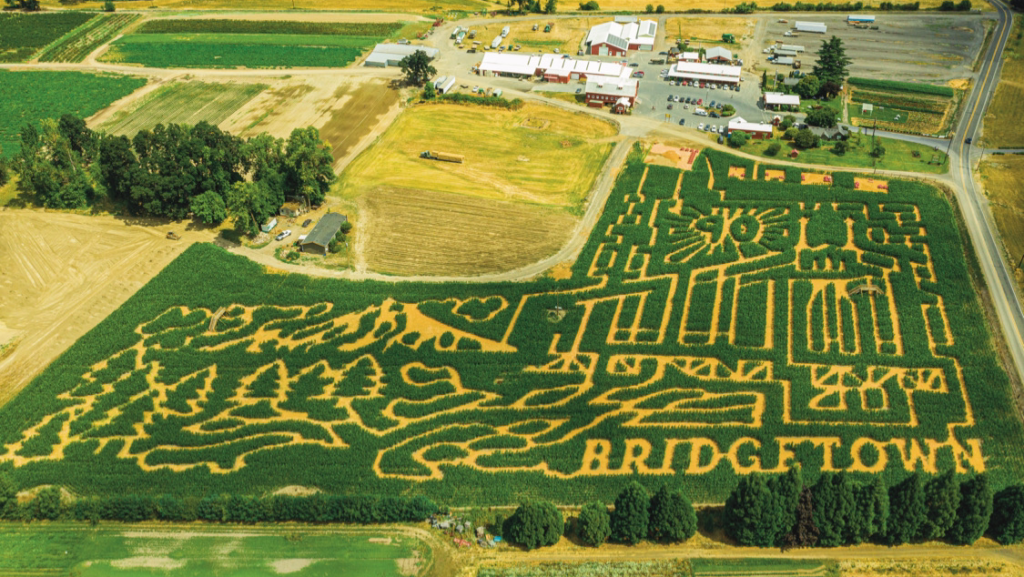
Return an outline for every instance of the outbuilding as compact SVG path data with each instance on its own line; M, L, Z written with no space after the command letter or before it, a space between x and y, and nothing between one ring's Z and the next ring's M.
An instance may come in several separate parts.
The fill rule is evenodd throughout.
M698 63L701 61L699 52L683 52L678 59L679 62L690 63Z
M677 62L669 71L667 75L669 78L696 81L702 83L708 82L733 85L738 84L740 80L741 67L717 64Z
M279 211L280 215L288 217L297 217L307 212L305 204L297 202L285 202L281 207Z
M328 252L328 247L339 231L343 223L347 222L347 217L339 213L326 213L317 223L312 230L300 244L301 252L308 253L326 255Z
M777 92L767 92L763 95L764 97L765 109L775 110L779 110L785 107L799 107L800 103L800 97L797 95L785 94Z
M733 56L731 51L722 47L713 47L705 51L705 60L710 63L723 63L728 64L732 62Z
M446 79L443 83L437 84L436 83L435 88L438 94L446 94L452 90L456 82L456 77L452 76Z
M824 23L812 22L805 22L797 21L795 24L795 29L799 32L818 33L823 34L827 33L827 27Z
M813 126L809 127L810 131L816 135L822 140L833 141L845 140L849 138L850 133L849 129L841 125L836 125L838 126L830 128L822 127L817 127Z
M637 97L639 81L629 78L599 78L587 80L585 91L587 106L600 107L606 104L634 106Z
M414 45L384 44L378 44L364 62L364 66L377 67L399 66L402 59L419 51L424 52L430 59L434 59L438 53L438 49L429 47Z

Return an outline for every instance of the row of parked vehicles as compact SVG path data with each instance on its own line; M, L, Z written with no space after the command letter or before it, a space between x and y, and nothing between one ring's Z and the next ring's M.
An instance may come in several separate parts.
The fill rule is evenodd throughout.
M708 83L696 81L682 80L680 81L670 81L670 85L677 86L692 87L704 89L714 89L729 90L739 92L740 88L739 84L734 85L717 83Z

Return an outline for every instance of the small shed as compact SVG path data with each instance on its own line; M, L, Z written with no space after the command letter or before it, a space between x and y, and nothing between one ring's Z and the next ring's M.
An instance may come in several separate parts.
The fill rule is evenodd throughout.
M732 61L733 55L731 51L725 48L719 47L713 47L705 51L705 59L709 62L723 62L728 63Z
M347 217L339 213L328 213L321 218L300 245L302 252L309 253L326 255L328 251L328 245L335 237L339 231L343 223L347 222Z
M297 217L309 211L304 204L297 202L286 202L281 207L279 212L281 216L292 217Z
M864 114L872 114L873 112L873 104L867 103L862 103L862 109L861 113Z
M277 226L278 222L276 218L272 218L260 227L263 233L269 233Z

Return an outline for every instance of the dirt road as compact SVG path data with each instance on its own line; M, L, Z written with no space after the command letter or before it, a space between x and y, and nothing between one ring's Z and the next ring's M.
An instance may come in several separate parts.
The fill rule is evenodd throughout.
M216 234L210 230L187 230L181 225L134 224L112 217L8 209L0 211L0 338L18 343L13 352L0 363L0 404L7 402L37 374L80 337L109 315L192 243L212 240ZM184 237L178 241L166 240L165 235L171 229Z

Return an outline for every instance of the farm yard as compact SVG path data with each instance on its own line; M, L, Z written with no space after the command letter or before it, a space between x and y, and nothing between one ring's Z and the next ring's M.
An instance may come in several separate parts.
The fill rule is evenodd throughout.
M552 26L551 32L544 32L546 21L536 20L517 22L500 22L483 26L471 26L477 33L476 39L487 44L507 25L511 28L504 44L520 44L523 52L541 52L550 53L557 49L564 54L575 55L592 27L610 20L609 18L593 17L595 18L551 19ZM463 43L468 45L472 42L468 40ZM533 30L534 25L538 26L537 31Z
M50 46L36 58L41 62L80 62L95 50L113 38L127 27L139 20L141 16L134 14L119 14L98 16L75 29L73 33L67 35L58 42Z
M83 118L88 117L146 84L146 80L142 78L110 74L97 74L57 71L16 71L0 70L0 143L5 157L12 157L20 151L20 131L25 124L38 122L47 118L58 118L64 114L71 114Z
M997 487L1022 476L1021 429L969 273L951 208L939 191L919 183L889 179L881 193L856 189L853 173L833 173L831 184L801 184L802 173L705 150L689 172L632 161L622 172L569 279L500 284L354 282L281 274L207 244L194 245L40 375L22 394L0 409L0 470L11 472L22 487L58 482L81 494L131 491L182 494L265 491L290 484L352 494L421 494L466 505L506 504L535 497L574 503L614 496L628 477L655 489L671 477L697 502L721 501L740 474L783 470L799 461L808 477L823 469L903 479L907 471L987 471ZM782 172L784 182L765 182L769 169ZM209 318L225 308L214 331Z
M111 134L132 137L141 130L151 129L158 124L184 124L193 125L204 121L217 126L268 87L262 84L233 83L191 82L173 82L162 86L139 102L118 111L109 119L102 123L102 129Z
M721 17L674 17L666 19L663 32L666 41L673 44L678 39L689 40L694 51L698 45L703 47L718 46L725 46L735 50L741 50L753 38L756 20L749 18ZM722 36L725 32L734 34L736 42L732 44L722 43Z
M575 226L575 219L564 210L532 204L493 200L429 190L381 188L364 193L360 198L361 235L365 235L364 258L369 269L389 274L446 275L484 274L512 270L535 262L555 252L568 241Z
M160 19L146 22L134 32L115 42L100 59L105 62L134 63L152 67L263 68L286 67L345 67L369 48L405 27L401 22L311 22L222 19Z
M555 205L574 210L579 210L611 149L616 130L612 124L587 115L542 105L528 104L515 111L449 104L419 106L406 110L372 147L356 158L341 177L341 195L347 198L354 198L377 186L432 190L493 199ZM460 164L431 161L419 157L427 149L465 155L465 162Z
M77 27L94 18L93 14L70 12L63 12L54 14L34 14L0 13L0 28L3 32L0 36L0 62L19 62L28 60L40 50L69 33Z
M875 126L887 130L928 135L943 134L951 129L959 103L963 97L964 91L945 86L905 82L868 80L854 77L848 80L848 114L853 126ZM866 110L865 104L871 105L871 111Z
M418 539L395 531L325 530L258 528L241 530L205 526L198 530L194 525L162 525L158 528L91 528L70 524L53 524L45 526L6 526L0 530L0 571L6 575L69 574L84 577L122 577L157 575L173 577L226 574L266 577L283 574L304 577L328 575L357 575L391 577L414 575L430 563L431 549Z

